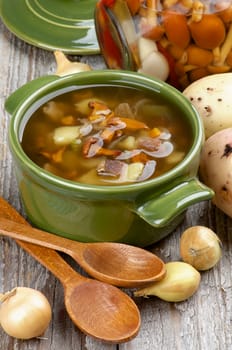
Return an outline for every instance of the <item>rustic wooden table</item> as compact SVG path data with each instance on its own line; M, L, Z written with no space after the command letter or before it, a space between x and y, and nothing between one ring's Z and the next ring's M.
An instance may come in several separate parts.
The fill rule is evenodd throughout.
M26 286L40 290L48 297L53 309L52 321L43 338L25 341L13 339L0 330L0 350L123 350L219 350L232 349L232 279L231 275L232 255L232 221L209 202L203 202L189 208L184 221L177 230L153 247L153 251L165 261L180 260L179 251L179 242L180 236L184 229L192 225L205 225L217 232L223 244L223 256L219 264L211 270L203 273L200 287L196 294L187 301L178 303L170 303L164 302L154 297L149 299L137 298L136 302L141 312L142 323L140 332L136 338L124 344L105 344L81 333L72 323L65 310L63 299L63 288L53 275L19 247L13 240L4 237L0 237L0 292L6 292L16 286ZM4 101L11 93L23 84L39 76L54 73L56 67L53 53L42 50L29 45L18 39L0 22L0 50L1 54L0 77L0 195L10 203L23 214L14 173L14 169L7 143L7 132L10 116L4 111ZM87 62L95 69L105 68L104 62L101 56L78 57L82 62Z

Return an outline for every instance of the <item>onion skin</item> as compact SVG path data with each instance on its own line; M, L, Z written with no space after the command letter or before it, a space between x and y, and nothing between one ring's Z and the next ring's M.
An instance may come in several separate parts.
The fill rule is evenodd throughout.
M180 302L185 300L192 296L197 290L199 286L201 278L200 274L194 267L187 263L179 261L174 261L165 264L166 270L166 274L163 279L157 282L153 283L146 287L136 291L134 293L135 296L141 296L145 297L152 296L156 296L165 301L172 302Z
M204 226L194 226L185 230L181 237L180 242L180 254L184 262L186 262L190 264L198 270L201 271L207 270L213 267L217 264L220 259L222 254L221 247L221 242L217 235L210 229Z
M4 331L9 335L15 338L22 339L29 339L40 336L44 333L48 326L51 319L51 308L49 303L46 297L40 292L36 290L31 288L22 287L18 287L2 296L1 300L2 302L0 306L0 323Z

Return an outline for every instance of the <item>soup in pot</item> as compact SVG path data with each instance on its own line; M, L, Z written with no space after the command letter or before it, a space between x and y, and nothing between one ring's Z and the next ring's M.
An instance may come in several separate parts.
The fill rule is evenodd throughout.
M25 127L22 139L22 146L28 157L45 170L55 175L69 180L87 184L102 185L118 185L134 183L149 180L165 173L170 170L183 160L192 145L192 131L188 121L182 117L180 109L172 105L168 105L159 94L154 94L130 88L117 86L101 86L66 92L48 101L39 107L30 118Z

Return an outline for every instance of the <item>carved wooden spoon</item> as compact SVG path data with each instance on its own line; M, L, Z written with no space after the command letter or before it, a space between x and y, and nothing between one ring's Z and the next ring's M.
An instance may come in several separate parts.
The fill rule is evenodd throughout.
M136 336L140 327L140 313L135 303L128 295L112 285L86 278L80 275L69 266L61 257L58 253L51 249L28 243L17 241L17 243L43 265L47 268L60 280L63 285L65 294L65 306L70 317L76 326L85 333L103 341L114 343L119 343L127 341ZM20 223L29 228L31 227L25 220L13 207L0 197L0 217Z
M89 243L82 243L58 236L32 227L24 224L19 224L0 217L0 234L31 243L40 245L60 251L70 255L88 274L97 279L110 284L118 286L131 288L136 287L159 280L164 276L166 270L164 262L154 254L144 249L125 244L109 242Z

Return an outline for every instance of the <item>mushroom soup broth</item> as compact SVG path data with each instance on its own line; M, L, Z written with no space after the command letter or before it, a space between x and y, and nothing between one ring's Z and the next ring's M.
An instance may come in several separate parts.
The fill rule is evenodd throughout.
M33 114L26 125L23 133L22 146L25 152L35 163L49 172L66 179L87 184L112 185L140 182L159 176L168 171L182 161L192 144L192 134L190 125L182 116L180 110L162 101L162 97L154 94L124 87L114 86L110 87L94 87L67 92L50 100L38 108Z

